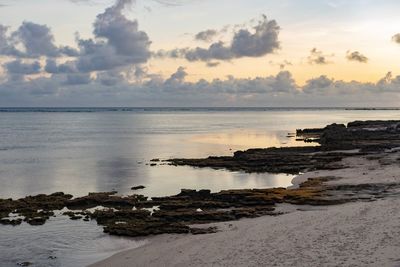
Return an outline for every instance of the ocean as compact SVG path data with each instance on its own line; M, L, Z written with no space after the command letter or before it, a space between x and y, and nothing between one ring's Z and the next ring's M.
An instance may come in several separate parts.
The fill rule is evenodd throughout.
M177 157L206 157L210 155L231 155L234 151L254 148L305 145L287 137L288 133L293 133L299 128L322 127L331 123L345 123L355 120L380 119L399 119L400 111L392 109L294 108L0 108L0 198L16 198L43 193L63 192L79 196L85 195L89 192L116 191L120 194L129 194L131 186L144 185L145 189L137 192L151 197L175 194L183 188L221 190L225 189L283 187L290 186L293 176L284 174L252 174L219 170L163 165L150 166L150 159L167 159ZM50 219L44 226L0 226L0 252L1 266L16 266L17 262L30 261L36 266L83 266L122 250L143 244L147 240L112 237L102 233L102 229L94 222L70 221L65 215Z

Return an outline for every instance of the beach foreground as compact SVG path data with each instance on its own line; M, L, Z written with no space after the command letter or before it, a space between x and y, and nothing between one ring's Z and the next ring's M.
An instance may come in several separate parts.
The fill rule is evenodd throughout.
M211 224L218 227L219 232L205 235L163 235L150 238L150 242L145 246L117 254L91 266L95 267L110 266L378 266L400 266L400 199L396 193L378 199L362 201L330 206L295 206L287 204L281 205L277 208L287 213L279 216L267 216L251 219L243 219L239 221ZM400 164L398 164L399 152L376 154L376 159L372 160L365 157L352 157L341 160L345 168L334 170L327 170L310 172L296 177L293 183L298 184L308 179L323 176L340 177L340 179L329 181L328 184L341 185L388 184L399 183Z

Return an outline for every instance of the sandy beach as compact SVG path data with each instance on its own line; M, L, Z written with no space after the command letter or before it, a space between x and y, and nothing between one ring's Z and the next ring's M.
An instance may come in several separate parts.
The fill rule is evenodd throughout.
M218 227L219 232L205 235L164 235L151 237L148 244L138 248L119 253L107 259L92 265L93 267L118 266L379 266L400 266L400 200L396 194L373 201L363 201L331 206L298 206L286 204L277 207L286 214L278 216L266 216L253 219L244 219L237 221L211 224ZM329 170L310 172L296 177L292 183L298 184L310 178L325 176L333 176L341 178L327 183L334 184L371 184L400 183L400 166L397 160L400 156L399 152L379 154L374 160L363 157L352 157L342 160L345 168L337 170Z

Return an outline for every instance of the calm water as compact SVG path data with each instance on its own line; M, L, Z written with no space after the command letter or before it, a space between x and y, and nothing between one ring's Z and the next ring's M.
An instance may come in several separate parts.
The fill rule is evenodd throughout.
M38 110L0 109L0 198L17 197L33 194L61 191L78 196L92 192L116 190L122 194L131 193L130 188L135 185L145 185L146 189L139 192L151 196L177 194L181 188L203 189L208 188L214 191L231 188L245 188L287 186L291 184L292 176L284 175L235 173L219 170L166 166L151 167L145 164L154 158L166 159L174 157L204 157L210 155L229 155L235 150L258 147L298 145L293 139L286 138L287 133L294 132L296 128L320 127L333 122L344 123L358 119L399 119L400 111L365 111L332 109L328 110L318 109L314 110L216 109L177 110L153 109L144 110L138 109L115 110L111 109L64 109ZM31 261L37 266L82 266L120 250L139 245L146 241L110 237L102 233L102 229L93 222L72 222L62 216L52 219L40 228L24 224L20 227L0 226L0 252L1 266L15 266L18 261ZM47 259L53 255L57 259Z

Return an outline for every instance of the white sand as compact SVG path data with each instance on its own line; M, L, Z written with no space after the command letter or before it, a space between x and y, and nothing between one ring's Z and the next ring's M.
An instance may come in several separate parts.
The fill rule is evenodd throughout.
M205 235L163 235L150 238L150 243L142 247L120 253L93 265L97 267L104 266L246 266L400 266L400 197L392 197L372 202L361 202L342 205L323 207L294 206L299 209L277 217L266 216L254 219L246 219L238 221L214 224L220 228L221 232ZM331 183L371 183L400 182L400 162L390 165L381 165L376 161L352 158L345 160L346 164L351 167L343 170L313 172L302 175L295 181L301 181L310 177L330 175L344 178ZM393 163L400 155L395 153L384 159ZM284 205L285 210L289 207L294 208L290 205Z

